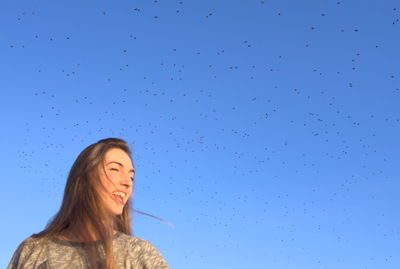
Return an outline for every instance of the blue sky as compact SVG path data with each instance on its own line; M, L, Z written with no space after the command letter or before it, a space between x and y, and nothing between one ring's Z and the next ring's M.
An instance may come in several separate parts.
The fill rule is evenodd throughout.
M400 112L399 53L400 7L396 1L175 1L7 1L0 3L1 43L1 73L0 110L4 127L1 132L2 150L3 190L0 200L1 220L0 267L5 267L18 244L33 233L40 231L59 208L68 171L80 151L90 144L107 137L119 137L128 141L132 148L137 175L135 189L134 208L167 220L174 224L172 228L155 219L135 213L133 223L134 234L155 244L173 268L232 268L317 269L321 268L362 269L380 269L399 268L400 218L396 208L399 202L398 161Z

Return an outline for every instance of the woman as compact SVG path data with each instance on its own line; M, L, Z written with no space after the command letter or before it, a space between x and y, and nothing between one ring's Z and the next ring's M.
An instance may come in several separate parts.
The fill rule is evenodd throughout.
M82 151L74 163L69 173L65 189L63 201L59 211L49 223L43 231L24 240L15 252L9 264L8 269L38 268L42 269L51 268L61 269L66 268L99 268L114 269L119 268L142 269L169 269L168 265L158 250L149 241L131 236L131 197L135 173L130 156L131 152L126 142L120 139L108 138L91 145Z

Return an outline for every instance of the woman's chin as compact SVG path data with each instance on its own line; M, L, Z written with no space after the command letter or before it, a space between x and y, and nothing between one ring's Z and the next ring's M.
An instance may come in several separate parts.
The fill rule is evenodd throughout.
M123 211L123 207L121 208L113 208L111 211L112 215L117 216L121 215Z

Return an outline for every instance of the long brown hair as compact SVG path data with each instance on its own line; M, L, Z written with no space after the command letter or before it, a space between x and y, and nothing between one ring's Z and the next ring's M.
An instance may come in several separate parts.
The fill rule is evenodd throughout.
M87 244L94 246L87 249L88 258L92 268L97 268L96 261L100 259L103 267L110 269L116 268L115 259L113 255L112 241L113 229L132 236L131 223L131 197L124 207L121 215L111 216L105 208L99 192L102 187L99 177L99 168L105 168L103 163L106 153L113 148L118 148L122 150L130 156L132 155L128 145L124 140L116 138L108 138L99 141L85 148L79 155L72 166L68 176L61 207L57 214L52 218L43 231L32 236L35 238L49 238L55 236L70 234L79 241L86 242L100 242L104 249L104 254L99 253L93 244Z

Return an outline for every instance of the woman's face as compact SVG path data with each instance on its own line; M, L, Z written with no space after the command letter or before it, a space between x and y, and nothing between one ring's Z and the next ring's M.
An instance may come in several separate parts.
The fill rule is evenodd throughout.
M104 191L102 193L102 197L106 207L112 215L118 215L122 214L124 206L130 197L132 193L133 178L135 174L130 157L122 150L118 148L112 148L105 154L104 165L104 170L100 165L100 178L101 182L104 187Z

